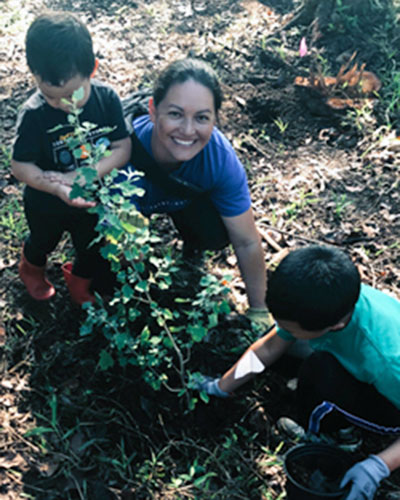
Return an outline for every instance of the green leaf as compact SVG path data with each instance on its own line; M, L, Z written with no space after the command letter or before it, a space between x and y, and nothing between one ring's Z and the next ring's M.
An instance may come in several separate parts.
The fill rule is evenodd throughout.
M84 167L81 169L81 173L84 177L87 184L90 184L98 178L98 173L96 169L91 167ZM85 145L86 151L90 151L87 149L87 145Z
M125 231L126 231L131 234L137 231L137 227L127 222L121 221L121 225Z
M99 366L101 370L106 370L114 365L114 361L111 355L107 351L103 349L100 353Z
M57 131L65 127L65 125L62 125L60 124L52 128L47 130L48 133L52 133Z
M218 322L218 315L215 313L208 315L208 326L209 328L213 328L213 327L217 326Z
M204 391L200 391L200 398L203 402L208 403L209 403L210 399L209 395Z
M41 435L45 433L54 432L54 429L52 428L45 427L41 426L28 430L24 435L24 437L28 437L37 435Z
M168 320L172 320L173 318L173 314L170 310L165 308L166 309L162 309L162 314L164 318Z
M145 292L148 291L148 282L144 280L141 281L136 284L135 289L141 292Z
M149 340L150 336L150 331L148 327L149 326L145 326L142 331L141 334L141 340L146 342L147 341Z
M194 342L199 342L206 336L208 332L206 328L200 325L189 325L188 330Z
M82 151L81 147L79 147L73 150L73 154L74 158L79 159L81 159L83 153L83 149Z
M74 184L72 187L70 194L70 199L73 199L79 197L85 197L83 196L87 193L86 192L82 187L77 184Z
M203 476L199 478L198 478L193 482L194 486L199 487L207 480L212 477L217 476L217 473L213 472L209 472Z
M87 322L83 324L82 324L79 331L81 336L85 336L91 334L93 329L93 325L91 323Z
M191 398L189 401L189 402L188 406L190 411L193 411L197 402L198 402L198 399L196 398Z
M168 348L171 349L173 348L173 343L169 337L165 337L163 340L163 345Z
M129 337L127 333L118 333L114 335L114 340L115 344L120 351L128 342L129 338Z
M85 95L84 89L85 88L81 87L80 88L74 91L72 95L72 100L76 102L79 101L83 99Z
M121 290L122 294L124 298L129 299L134 295L134 291L130 285L126 284L124 284Z
M77 148L80 144L80 142L77 138L72 136L73 137L68 137L65 142L70 150Z
M152 345L156 345L160 344L162 340L161 337L157 336L154 336L150 338L150 342Z
M131 307L131 308L128 309L128 317L129 321L133 322L134 321L141 315L141 312L138 310Z
M223 300L219 306L219 312L223 314L229 314L231 311L231 309L228 302L224 300L224 302Z
M191 299L189 298L181 298L177 297L173 300L177 303L187 303L191 302Z

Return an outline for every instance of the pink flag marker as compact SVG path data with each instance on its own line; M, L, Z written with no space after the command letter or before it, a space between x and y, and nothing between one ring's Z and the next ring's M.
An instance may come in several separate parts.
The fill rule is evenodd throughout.
M300 57L303 57L307 55L308 51L308 50L306 42L306 38L304 37L303 36L300 42L299 49L299 53Z

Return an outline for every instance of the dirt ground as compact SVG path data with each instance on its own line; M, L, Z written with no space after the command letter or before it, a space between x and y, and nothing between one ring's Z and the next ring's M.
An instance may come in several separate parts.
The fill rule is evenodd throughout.
M86 21L92 34L99 65L98 78L112 84L122 97L153 82L155 76L170 61L190 55L210 61L220 76L225 98L218 124L234 146L247 171L255 216L263 241L266 263L271 266L290 248L310 243L326 243L345 249L357 263L364 281L400 298L400 220L396 88L391 77L400 58L392 49L399 36L397 24L389 15L370 20L370 25L359 32L339 23L310 42L310 29L306 26L285 27L300 6L300 1L250 0L156 0L142 1L2 0L0 22L0 114L1 120L0 227L0 368L0 411L3 432L0 438L0 499L70 499L212 498L190 489L166 487L159 468L177 470L205 447L210 451L240 444L234 461L241 460L243 470L216 460L220 481L213 498L285 499L283 469L264 454L262 463L252 437L273 451L283 439L273 425L279 416L293 413L293 393L286 383L296 375L297 361L288 358L230 400L200 405L192 415L182 415L171 394L156 402L140 383L113 373L106 377L96 372L97 341L76 338L82 316L70 303L61 279L60 265L70 245L66 239L50 261L49 275L60 291L51 305L32 304L18 279L17 266L21 245L26 228L21 207L21 187L9 173L9 160L18 108L35 87L27 68L23 49L25 31L34 16L45 8L73 11ZM381 78L382 91L361 101L361 107L338 111L328 108L325 100L294 85L296 76L305 76L315 61L333 76L355 50L358 62ZM241 335L241 318L228 318L216 342L199 347L200 365L210 374L222 373L251 341ZM232 254L227 251L210 256L205 265L215 274L232 273L231 298L239 314L246 308L244 289ZM400 498L400 474L394 474L383 484L377 499ZM386 442L381 438L366 436L359 457L378 450ZM114 446L135 458L130 463L112 462ZM165 243L176 245L176 235L167 220L163 221ZM252 490L246 490L234 478L254 474ZM302 35L309 41L309 54L300 59L298 49ZM263 494L260 484L268 484L268 492Z

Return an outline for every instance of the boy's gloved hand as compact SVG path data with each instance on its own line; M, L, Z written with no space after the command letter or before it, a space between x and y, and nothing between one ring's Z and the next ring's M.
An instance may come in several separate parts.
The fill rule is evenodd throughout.
M221 378L214 378L207 376L203 375L197 379L194 385L194 388L200 391L204 391L208 394L221 398L226 398L230 396L230 394L220 389L218 383Z
M372 500L381 480L389 476L390 472L384 461L379 457L375 455L370 455L370 457L363 461L357 463L347 471L342 480L340 486L342 488L352 481L352 488L345 500Z
M258 308L250 307L246 312L246 317L252 321L267 329L271 327L275 323L272 316L266 307L262 308Z

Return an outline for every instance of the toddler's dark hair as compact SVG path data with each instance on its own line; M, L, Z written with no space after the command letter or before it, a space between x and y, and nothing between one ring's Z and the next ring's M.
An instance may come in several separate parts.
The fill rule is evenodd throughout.
M207 87L212 93L214 100L214 108L216 115L222 104L222 93L216 73L208 63L199 59L190 58L176 61L167 66L161 73L155 83L153 91L154 104L157 106L164 98L172 85L181 84L191 79Z
M271 313L277 319L293 321L299 323L302 328L309 331L316 331L335 325L353 309L358 299L360 291L360 276L356 267L345 253L335 248L319 246L311 246L292 251L281 262L275 271L270 274L267 287L266 302Z
M35 19L29 28L26 37L26 55L28 65L33 74L38 76L45 82L55 86L60 86L77 75L86 78L90 77L95 65L95 58L90 34L86 26L73 14L65 12L49 12L41 15Z

